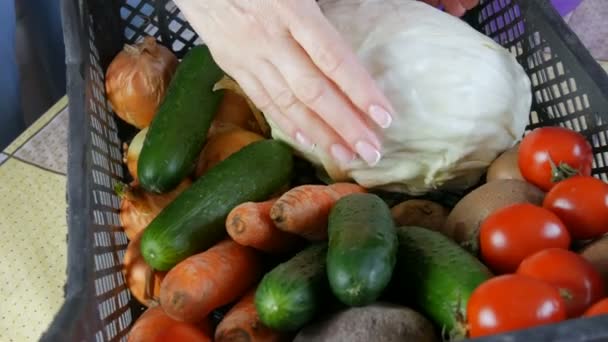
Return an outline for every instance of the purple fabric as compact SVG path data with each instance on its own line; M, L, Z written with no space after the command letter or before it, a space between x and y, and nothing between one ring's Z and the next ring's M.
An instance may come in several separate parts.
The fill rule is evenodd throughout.
M583 0L551 0L552 3L557 10L560 14L562 16L564 16L576 8L582 1Z

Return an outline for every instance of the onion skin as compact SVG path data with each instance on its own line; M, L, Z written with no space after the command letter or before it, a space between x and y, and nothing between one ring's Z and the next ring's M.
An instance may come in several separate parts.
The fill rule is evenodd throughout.
M148 127L156 113L158 108L164 97L169 84L176 70L178 63L177 57L167 48L157 43L154 37L147 36L141 43L133 45L126 45L115 57L107 69L105 85L107 98L114 112L124 121L140 129Z
M123 147L125 150L123 161L127 166L129 173L133 179L132 185L134 186L138 184L137 165L139 157L147 132L148 128L144 128L138 132L131 142L127 147L126 143Z
M142 304L148 308L153 302L157 302L160 294L160 285L167 272L156 271L146 263L141 254L140 249L140 244L142 232L140 232L134 239L130 241L124 256L123 269L123 273L127 286L130 290L132 295Z
M199 157L195 171L195 179L198 179L210 169L244 147L254 142L259 141L264 139L264 137L256 133L232 126L234 128L218 132L210 138L203 148Z

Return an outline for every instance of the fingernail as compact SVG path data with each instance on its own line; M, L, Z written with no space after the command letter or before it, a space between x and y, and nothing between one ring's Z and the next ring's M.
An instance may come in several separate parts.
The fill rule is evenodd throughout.
M330 151L333 156L340 164L345 165L351 162L354 158L353 153L343 146L339 144L335 144L330 147Z
M313 145L311 141L304 135L300 132L298 131L295 136L296 141L303 146L309 149L312 149Z
M367 142L363 141L356 142L355 148L357 152L366 163L371 166L375 166L379 162L381 155L379 151Z
M391 125L392 121L392 116L385 109L381 107L376 105L372 105L369 110L369 114L374 121L381 127L383 128L387 128Z

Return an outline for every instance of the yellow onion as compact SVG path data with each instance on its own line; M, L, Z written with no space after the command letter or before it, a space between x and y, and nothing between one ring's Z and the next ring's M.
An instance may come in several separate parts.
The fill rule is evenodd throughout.
M210 169L244 147L250 144L264 139L264 137L257 133L251 132L238 127L234 127L217 133L211 137L205 145L200 154L195 171L195 178L199 178Z
M138 185L137 166L138 160L147 132L148 128L146 127L138 132L132 140L130 144L123 144L123 148L124 152L123 162L127 165L128 170L133 179L133 183L131 185Z
M139 232L143 231L156 216L170 203L180 194L192 184L191 179L184 179L176 188L169 192L164 194L153 194L145 191L137 186L131 187L122 184L116 187L116 191L121 199L120 213L119 217L123 228L129 240L133 240Z
M155 38L148 36L141 42L134 45L126 45L115 57L107 69L105 84L107 97L112 108L119 117L128 123L140 129L149 126L164 96L177 67L178 63L177 57L167 48L157 43Z
M209 132L210 137L216 128L219 132L223 123L229 123L250 131L264 135L266 137L270 137L270 128L262 113L253 103L240 87L237 82L228 76L225 76L213 86L213 91L225 90L222 102Z
M124 258L122 271L125 278L126 285L130 290L132 295L142 304L146 306L152 306L154 302L158 302L157 298L160 296L160 285L167 272L156 271L146 263L140 251L140 245L142 233L140 232L134 239L129 242Z

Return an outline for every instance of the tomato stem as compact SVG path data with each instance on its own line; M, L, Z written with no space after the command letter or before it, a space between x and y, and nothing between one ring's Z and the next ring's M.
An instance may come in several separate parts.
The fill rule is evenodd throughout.
M559 288L559 291L560 295L563 299L568 301L573 299L573 296L571 292L567 289L563 288Z
M551 158L549 158L549 162L551 166L551 173L552 179L550 180L554 183L559 182L576 175L580 174L580 170L572 167L566 163L560 162L557 166Z

